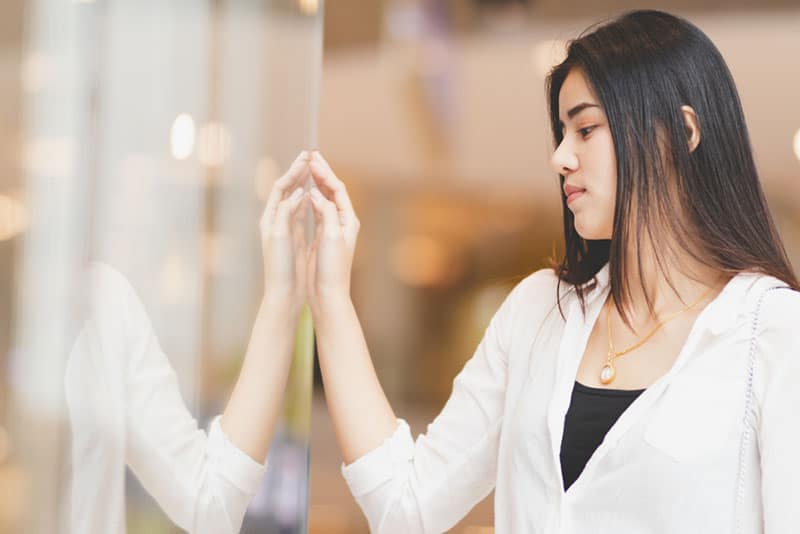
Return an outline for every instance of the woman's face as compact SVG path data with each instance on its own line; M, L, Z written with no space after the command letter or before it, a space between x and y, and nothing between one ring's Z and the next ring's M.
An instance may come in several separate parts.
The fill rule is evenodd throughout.
M568 74L559 92L559 117L564 138L552 155L551 164L554 170L565 177L564 188L571 186L586 190L568 201L568 209L573 211L575 230L585 240L611 239L616 192L616 161L613 142L606 115L585 79L581 70L573 68Z

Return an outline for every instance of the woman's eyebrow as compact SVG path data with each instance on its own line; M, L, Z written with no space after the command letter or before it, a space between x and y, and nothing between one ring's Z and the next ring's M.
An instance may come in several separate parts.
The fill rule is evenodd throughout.
M570 120L579 113L585 109L593 107L598 108L601 106L587 102L583 102L573 107L567 111L567 116ZM563 130L564 125L563 121L559 120L559 125Z

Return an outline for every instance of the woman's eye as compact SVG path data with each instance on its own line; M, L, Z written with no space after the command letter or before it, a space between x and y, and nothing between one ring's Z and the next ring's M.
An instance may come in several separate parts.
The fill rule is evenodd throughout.
M582 128L577 131L582 135L580 136L584 137L584 138L591 133L595 127L596 126L590 126L588 127Z

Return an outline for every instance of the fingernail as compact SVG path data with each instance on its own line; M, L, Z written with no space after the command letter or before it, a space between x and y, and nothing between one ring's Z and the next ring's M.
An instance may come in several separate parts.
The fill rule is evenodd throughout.
M298 187L298 188L294 190L294 191L291 195L291 200L295 200L300 197L300 196L303 192L303 191L302 187Z

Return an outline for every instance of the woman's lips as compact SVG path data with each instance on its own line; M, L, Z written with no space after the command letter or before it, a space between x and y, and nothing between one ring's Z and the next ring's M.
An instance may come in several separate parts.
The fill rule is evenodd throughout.
M569 194L566 200L567 204L569 204L579 197L582 196L585 191L586 190L582 190L578 191L575 191Z

